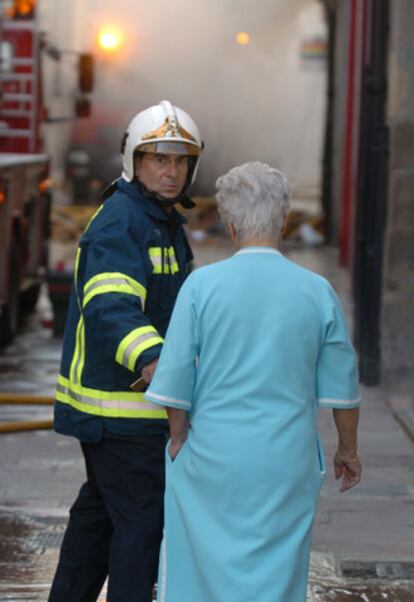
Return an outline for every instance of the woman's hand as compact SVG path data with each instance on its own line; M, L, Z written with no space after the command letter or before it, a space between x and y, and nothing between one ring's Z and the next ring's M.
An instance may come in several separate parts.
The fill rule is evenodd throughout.
M185 442L185 439L183 440L174 441L172 438L170 444L168 451L171 459L173 462L180 451Z
M186 411L172 407L166 407L169 421L170 433L169 455L173 461L181 449L187 438L189 425L188 418L188 414Z
M344 409L334 408L333 413L334 419L338 434L338 448L334 458L334 467L336 480L342 478L340 490L342 492L349 490L358 484L361 478L362 468L357 451L357 433L359 414L359 408Z
M334 467L336 480L342 477L342 481L340 489L340 492L344 492L356 486L361 481L362 466L357 453L356 452L350 453L344 450L339 445L334 457Z

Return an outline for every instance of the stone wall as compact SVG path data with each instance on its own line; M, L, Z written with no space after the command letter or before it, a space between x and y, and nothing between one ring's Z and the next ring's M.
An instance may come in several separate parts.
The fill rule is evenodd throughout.
M389 184L388 213L385 250L383 308L382 321L382 344L383 366L385 374L414 381L413 359L414 355L414 39L412 33L414 29L414 3L410 0L394 0L390 3L391 19L390 38L388 119L390 130Z

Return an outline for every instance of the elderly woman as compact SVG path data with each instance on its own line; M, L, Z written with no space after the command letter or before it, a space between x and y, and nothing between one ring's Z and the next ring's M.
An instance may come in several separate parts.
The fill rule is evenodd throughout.
M160 557L159 602L304 602L306 595L310 535L325 463L316 424L318 406L332 408L338 433L338 447L334 460L336 478L342 478L342 492L359 483L361 468L357 455L358 387L354 353L339 300L327 280L289 261L278 251L289 206L288 184L283 174L269 166L255 162L236 167L217 181L218 209L238 250L232 258L196 270L187 280L178 297L156 374L145 398L168 409L171 437L167 450L167 475L165 517L165 536Z

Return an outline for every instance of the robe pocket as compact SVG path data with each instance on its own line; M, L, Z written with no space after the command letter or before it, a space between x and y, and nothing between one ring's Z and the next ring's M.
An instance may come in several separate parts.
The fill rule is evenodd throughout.
M166 463L167 465L172 464L173 464L173 461L171 457L169 452L171 441L169 438L165 449Z
M323 481L325 477L326 473L326 469L325 456L323 444L319 435L318 433L317 435L317 450L319 466L321 481Z
M185 443L183 445L178 453L175 457L174 460L171 458L169 450L170 450L171 439L169 439L167 443L165 452L166 454L166 461L167 465L172 465L176 463L181 457Z

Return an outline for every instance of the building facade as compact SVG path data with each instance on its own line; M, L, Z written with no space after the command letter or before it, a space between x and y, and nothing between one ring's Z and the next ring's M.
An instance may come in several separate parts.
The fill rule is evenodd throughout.
M332 93L328 103L332 114L327 136L332 152L327 158L329 176L324 185L330 219L330 236L339 244L341 263L348 268L352 284L354 307L355 341L359 351L361 379L367 384L376 384L383 378L413 380L412 361L414 350L414 324L412 307L414 298L414 44L411 32L414 27L414 4L407 0L332 0L324 2L331 30L331 81Z

